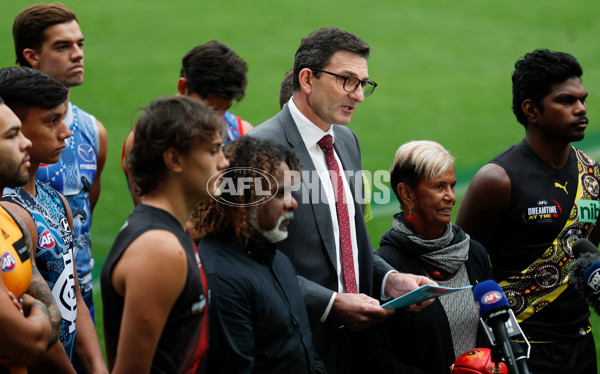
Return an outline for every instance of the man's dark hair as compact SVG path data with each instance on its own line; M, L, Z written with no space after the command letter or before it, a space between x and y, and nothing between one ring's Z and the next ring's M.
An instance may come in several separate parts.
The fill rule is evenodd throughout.
M541 112L543 112L543 100L545 96L551 92L551 86L555 84L561 83L571 78L582 76L582 69L577 59L568 53L558 52L554 52L547 49L538 49L527 54L515 63L515 70L512 75L513 89L512 87L513 99L512 109L517 118L520 123L527 127L527 119L522 110L522 104L527 98L534 102Z
M335 27L324 27L314 31L306 37L302 39L301 43L295 55L293 70L293 86L294 90L300 89L299 78L299 74L302 69L307 68L321 69L329 64L332 56L339 51L347 51L358 55L366 59L369 58L370 48L364 40L353 34ZM314 73L316 77L320 76L321 72L315 71Z
M187 53L182 60L182 65L180 76L186 78L189 92L196 93L205 98L211 95L222 99L240 101L244 96L247 83L247 67L246 62L239 57L235 52L226 45L216 40L213 40L196 47Z
M0 104L4 104L4 101L2 97L0 95Z
M242 177L252 181L260 180L263 184L263 191L270 190L264 177L264 172L276 177L281 162L285 162L291 170L300 172L302 167L296 155L286 147L268 140L262 140L249 136L244 136L226 145L223 150L230 164L230 169L237 168L235 173L231 172L227 173L227 178L231 178L231 184L237 186ZM250 216L254 208L252 204L265 197L256 195L256 188L244 189L243 194L237 194L233 191L221 191L221 200L228 201L228 205L213 199L199 203L192 215L196 230L203 236L209 233L219 235L233 232L238 239L245 241L254 235L255 231L250 222Z
M282 80L279 95L280 110L281 110L293 95L294 91L293 84L293 77L292 70L289 70L285 75Z
M16 63L21 66L32 67L23 55L23 51L28 48L40 52L42 45L45 40L44 33L45 29L56 24L70 22L77 19L74 13L62 3L55 2L53 3L43 3L30 6L26 8L18 14L13 23L13 37L16 56Z
M152 191L167 175L167 168L163 160L163 153L171 147L183 154L188 153L197 142L211 142L215 136L215 132L222 133L224 126L222 119L209 107L200 100L184 96L170 96L155 100L148 106L137 122L135 129L134 143L129 153L126 167L130 170L137 188L136 193L140 196Z
M8 67L0 70L0 96L2 96L6 104L22 121L26 118L28 109L35 107L46 109L51 109L67 101L69 91L65 86L42 72L26 67Z

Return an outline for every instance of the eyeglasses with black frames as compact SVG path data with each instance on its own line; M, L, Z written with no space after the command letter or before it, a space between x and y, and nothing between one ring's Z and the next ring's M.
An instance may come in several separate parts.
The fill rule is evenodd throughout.
M373 81L369 80L361 80L355 76L347 76L338 74L324 70L315 68L311 68L311 70L316 71L322 72L343 79L343 88L346 92L350 93L355 92L359 85L361 85L363 89L363 95L366 97L371 95L374 91L378 84Z

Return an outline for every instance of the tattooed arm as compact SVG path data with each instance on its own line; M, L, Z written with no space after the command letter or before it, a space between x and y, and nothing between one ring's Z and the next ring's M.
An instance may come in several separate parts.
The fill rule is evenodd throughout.
M22 305L15 303L15 297L10 294L5 288L2 279L0 275L0 336L3 336L0 340L0 366L9 364L26 365L32 364L44 354L50 337L50 327L47 309L43 304L27 294L22 295Z

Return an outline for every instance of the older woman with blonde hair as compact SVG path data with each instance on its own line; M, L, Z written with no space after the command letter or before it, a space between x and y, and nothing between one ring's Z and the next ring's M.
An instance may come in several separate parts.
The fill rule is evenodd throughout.
M452 210L456 200L454 188L457 182L453 164L455 159L442 145L432 141L410 141L398 149L391 171L391 185L400 203L402 211L394 215L392 228L381 237L379 255L399 271L427 276L443 287L460 287L474 284L492 277L487 254L483 246L469 237L462 229L451 223ZM458 356L470 349L481 346L483 341L479 329L479 316L473 301L472 289L465 289L439 298L430 306L417 313L401 310L383 323L373 328L370 337L370 356L377 371L389 373L449 373L449 367Z

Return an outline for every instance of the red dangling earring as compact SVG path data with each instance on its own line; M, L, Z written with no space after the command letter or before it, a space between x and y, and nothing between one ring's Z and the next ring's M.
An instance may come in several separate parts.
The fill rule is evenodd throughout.
M406 216L406 220L410 223L412 223L414 218L412 214L412 209L409 209L409 213L407 217Z

